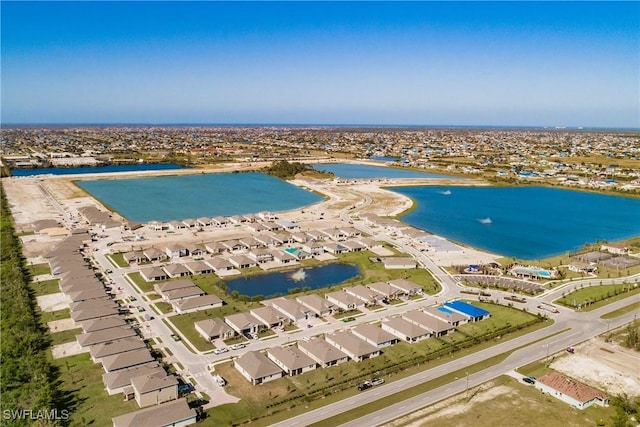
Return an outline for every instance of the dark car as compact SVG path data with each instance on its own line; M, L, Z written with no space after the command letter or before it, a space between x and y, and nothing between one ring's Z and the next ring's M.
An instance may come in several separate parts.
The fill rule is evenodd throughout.
M368 381L366 381L358 385L358 389L359 391L363 391L368 389L372 387L371 383Z
M525 377L521 380L523 380L523 382L530 384L535 384L536 380L535 381L535 377Z

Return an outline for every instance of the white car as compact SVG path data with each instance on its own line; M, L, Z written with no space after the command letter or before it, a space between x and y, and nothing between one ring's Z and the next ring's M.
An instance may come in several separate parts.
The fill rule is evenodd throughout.
M225 347L226 348L216 348L213 353L217 355L225 353L229 351L229 349Z
M379 378L375 378L371 380L371 384L374 386L380 385L384 383L384 379Z
M227 384L226 380L219 375L214 375L213 378L214 380L219 386L223 387Z
M245 347L245 345L241 343L237 343L239 344L235 344L230 347L231 350L237 350L241 349Z

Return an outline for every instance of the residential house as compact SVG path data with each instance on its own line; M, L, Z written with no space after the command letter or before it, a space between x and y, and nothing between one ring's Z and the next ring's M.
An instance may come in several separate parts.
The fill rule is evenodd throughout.
M150 267L144 268L140 270L140 274L147 282L154 281L158 281L167 280L169 277L167 273L163 269L159 267L152 266Z
M446 322L455 327L457 327L468 322L469 317L456 312L449 309L444 306L437 307L428 307L423 310L426 313Z
M223 340L231 338L235 335L235 331L221 319L215 317L193 323L196 331L208 341L212 341L217 339L221 339Z
M428 330L418 325L401 318L392 318L382 322L381 327L384 330L395 335L405 341L412 343L420 341L429 338L431 335Z
M376 326L371 324L362 324L355 327L350 332L357 337L379 348L386 347L397 343L399 339L395 335Z
M183 277L192 275L192 272L184 264L178 263L173 264L168 264L162 267L162 268L167 274L170 278Z
M379 356L380 352L379 348L357 337L350 332L346 331L335 331L334 333L325 335L325 340L330 344L347 354L352 360L359 362L371 358Z
M446 335L456 329L453 326L446 322L428 314L420 310L412 310L403 314L402 318L429 331L433 336L438 337Z
M414 283L405 279L396 279L386 282L393 287L402 291L405 295L410 296L418 294L422 294L423 290L421 286Z
M257 333L261 328L262 323L256 317L249 313L242 312L240 313L232 314L225 317L225 322L239 334L244 335L248 333Z
M197 414L195 410L190 408L185 399L179 399L119 416L112 418L113 427L184 427L196 423L197 419Z
M131 385L136 401L141 408L153 405L161 404L169 401L176 400L178 396L178 382L175 376L170 376L164 373L146 374L131 378Z
M234 361L234 367L250 382L254 385L265 383L282 377L284 372L275 363L262 353L257 351L248 351Z
M343 289L346 293L355 297L363 302L366 306L371 305L375 305L383 301L384 297L375 291L369 288L362 285L355 285L357 286L347 287Z
M178 314L183 314L207 309L220 307L224 305L224 301L217 296L212 294L207 294L198 296L172 301L173 307Z
M287 317L282 313L274 308L269 306L255 308L250 310L250 313L263 324L268 328L278 327L282 327L288 321Z
M567 403L574 407L582 410L594 404L602 406L607 406L609 401L608 397L603 393L574 379L561 374L557 372L550 372L537 379L534 386L543 393L550 395Z
M325 340L319 337L315 337L305 340L301 340L297 343L299 350L307 355L317 362L323 368L340 364L348 361L349 359L348 355L342 351L330 344Z
M449 301L443 304L444 307L454 312L456 312L468 317L470 322L476 322L490 317L490 313L487 311L460 300L455 300L453 301Z
M284 371L287 375L292 376L298 375L316 369L316 361L294 346L283 347L277 346L267 350L267 357L270 359Z
M412 269L417 268L417 263L415 259L410 257L383 257L382 260L383 264L386 269Z
M296 300L303 306L319 317L323 317L327 315L331 315L335 309L335 305L331 303L326 299L316 294L310 294L297 297Z
M149 351L145 348L112 355L103 357L101 360L103 367L107 373L144 364L155 361L154 360Z
M354 310L364 307L364 301L357 298L352 295L348 294L342 290L326 293L325 298L332 304L337 307L345 311Z

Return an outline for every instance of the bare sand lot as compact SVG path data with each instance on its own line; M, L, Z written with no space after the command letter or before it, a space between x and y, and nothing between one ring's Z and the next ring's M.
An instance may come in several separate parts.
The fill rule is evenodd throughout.
M609 394L616 394L625 393L630 396L640 396L640 353L630 349L625 348L614 343L609 343L600 338L594 338L575 347L575 353L563 355L551 363L550 367L569 376L603 391Z

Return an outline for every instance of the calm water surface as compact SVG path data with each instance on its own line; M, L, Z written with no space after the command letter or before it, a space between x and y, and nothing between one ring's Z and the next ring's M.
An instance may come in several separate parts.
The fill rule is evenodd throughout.
M140 222L146 222L152 220L167 221L203 217L227 216L240 214L297 209L324 200L321 196L265 174L252 172L247 173L207 174L85 181L79 181L78 185L128 219Z
M577 191L537 187L403 187L392 189L415 199L417 208L404 216L402 220L417 227L468 245L503 255L532 260L559 254L577 249L586 243L592 243L598 240L614 241L640 235L640 199L636 199Z
M459 177L443 175L389 167L340 163L331 163L325 164L321 163L312 165L314 169L334 173L337 177L351 179L364 179L387 178L436 178L459 179Z
M16 169L12 170L12 176L31 176L44 174L63 175L83 174L94 173L128 172L135 171L166 170L184 169L183 167L177 164L169 163L161 163L157 164L137 164L117 165L86 167L62 168L49 168L27 169Z
M293 271L272 273L256 276L249 278L241 278L230 280L225 282L229 289L229 292L236 291L241 295L254 296L258 295L271 296L278 294L287 294L290 289L297 288L301 289L305 287L312 289L317 289L340 283L344 281L355 277L361 274L360 269L355 265L336 263L318 267L303 269L305 277L301 280L294 280L300 278L299 269Z

